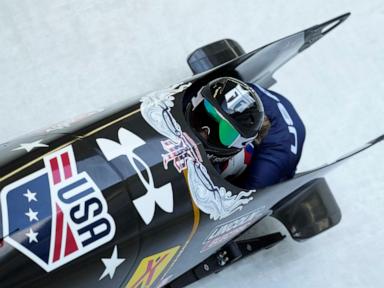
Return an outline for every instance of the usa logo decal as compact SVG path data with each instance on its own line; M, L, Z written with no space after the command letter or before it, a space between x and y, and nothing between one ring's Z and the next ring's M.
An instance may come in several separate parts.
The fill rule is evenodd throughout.
M53 270L97 248L111 240L115 233L115 224L113 219L108 213L107 203L98 187L86 172L78 173L72 146L68 146L44 158L45 168L40 170L5 187L1 193L4 240L36 263L48 272Z

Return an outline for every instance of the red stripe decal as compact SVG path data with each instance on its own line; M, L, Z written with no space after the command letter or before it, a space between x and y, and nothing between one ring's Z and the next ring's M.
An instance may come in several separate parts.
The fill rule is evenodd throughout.
M52 172L53 180L53 181L55 185L61 182L60 171L59 172L58 162L57 158L54 158L50 160L50 164Z
M65 256L66 256L78 250L78 248L72 232L68 224L67 226L67 235L65 251Z
M63 213L58 205L56 205L57 212L56 213L56 225L55 242L55 246L54 253L53 262L55 262L60 259L61 247L62 240L63 224Z
M244 151L244 164L249 165L251 164L252 158L252 153L248 152L249 151Z
M65 180L66 179L72 177L72 172L71 165L68 152L67 152L63 154L62 153L61 157L64 169Z

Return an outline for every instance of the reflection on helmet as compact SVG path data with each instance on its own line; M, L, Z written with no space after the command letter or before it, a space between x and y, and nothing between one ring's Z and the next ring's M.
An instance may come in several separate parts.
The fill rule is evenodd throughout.
M187 109L187 116L188 120L205 147L209 157L213 160L221 161L229 158L236 154L245 146L256 138L264 119L264 110L263 105L259 97L253 89L242 81L228 77L223 77L212 81L201 89L196 97L192 98L191 104ZM207 131L206 127L210 128Z

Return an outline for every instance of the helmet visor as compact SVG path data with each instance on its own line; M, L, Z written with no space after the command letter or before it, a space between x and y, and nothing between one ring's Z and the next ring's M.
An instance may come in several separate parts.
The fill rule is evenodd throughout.
M260 98L256 91L250 86L236 79L229 78L227 77L210 86L210 91L212 98L207 97L216 108L232 125L240 134L243 137L249 138L257 134L261 127L264 117L264 109Z
M204 99L204 106L209 116L215 120L219 125L219 139L222 145L226 146L227 147L232 147L233 145L240 136L240 134L228 120L223 117L220 113L208 100Z

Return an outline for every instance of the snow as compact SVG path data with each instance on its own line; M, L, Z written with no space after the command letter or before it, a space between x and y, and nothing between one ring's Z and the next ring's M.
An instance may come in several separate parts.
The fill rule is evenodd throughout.
M168 86L191 75L185 57L197 47L222 38L234 38L248 51L287 35L327 20L350 10L353 14L346 22L284 67L275 76L279 82L272 88L290 98L306 123L307 138L299 170L306 170L327 162L384 133L384 39L381 31L384 26L384 2L380 0L360 1L322 1L318 0L264 1L241 0L237 1L170 0L160 1L136 0L125 1L119 0L42 0L33 2L26 0L1 0L0 5L0 87L1 102L0 143L49 124L125 99L137 99L137 95ZM298 243L289 238L277 246L242 261L222 273L207 278L190 287L382 287L382 272L384 268L384 229L382 219L384 200L384 145L380 144L360 155L329 175L327 179L342 210L343 218L339 225L325 233L306 242Z

